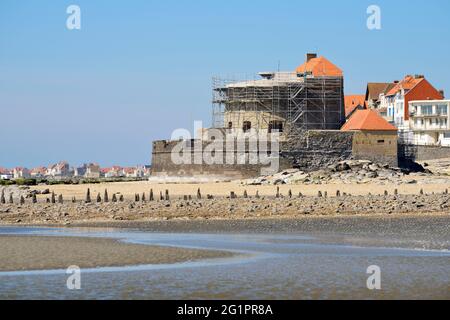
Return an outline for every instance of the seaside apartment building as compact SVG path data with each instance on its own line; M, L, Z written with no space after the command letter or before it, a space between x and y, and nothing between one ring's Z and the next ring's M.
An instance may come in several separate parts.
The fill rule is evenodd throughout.
M70 169L69 165L66 161L62 161L60 162L52 165L47 168L46 175L47 176L55 178L59 178L69 176L69 173Z
M391 83L378 83L371 82L367 84L365 99L365 104L368 109L372 109L377 111L384 119L388 121L390 120L387 115L387 107L381 108L381 97L385 95L393 88L394 88L399 81L395 81Z
M419 101L413 101L409 103L409 127L413 134L413 143L419 145L427 145L450 146L450 100L423 100Z
M87 164L86 171L84 177L87 178L97 179L100 178L101 174L100 173L100 167L98 164L94 163Z
M416 76L407 75L404 79L397 83L385 94L380 94L380 108L387 110L386 116L388 121L392 123L401 131L409 131L409 101L426 100L440 100L444 99L443 91L440 91L435 88L427 81L423 75L414 75Z

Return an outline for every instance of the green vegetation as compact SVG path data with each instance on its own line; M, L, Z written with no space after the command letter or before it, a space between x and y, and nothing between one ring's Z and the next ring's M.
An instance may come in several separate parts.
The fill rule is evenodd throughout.
M33 186L37 185L37 181L36 179L20 178L15 180L15 184L21 186Z
M15 181L11 180L6 180L0 179L0 184L1 186L5 186L14 185L15 183Z
M6 180L0 179L0 186L8 186L12 185L25 186L35 186L39 184L52 185L65 185L88 184L98 184L102 183L123 182L127 182L140 181L147 180L147 178L130 178L123 177L119 178L69 178L61 180L40 179L30 178L21 178L13 180Z

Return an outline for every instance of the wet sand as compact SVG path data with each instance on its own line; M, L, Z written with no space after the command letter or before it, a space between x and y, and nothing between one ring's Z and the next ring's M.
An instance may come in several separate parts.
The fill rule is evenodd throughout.
M15 236L1 235L0 240L0 271L38 270L57 269L65 269L73 265L83 268L109 267L118 266L154 264L169 264L204 259L228 257L233 253L226 252L188 249L132 244L124 243L114 239L70 237Z
M349 216L343 217L309 216L294 218L239 219L167 221L113 221L76 223L68 227L104 228L136 229L142 231L164 233L199 233L214 234L218 233L237 234L287 234L320 235L322 239L326 239L330 242L346 243L350 245L388 247L416 248L440 250L450 250L450 215L427 215L419 216L412 214L404 216L388 216L384 215L372 216Z

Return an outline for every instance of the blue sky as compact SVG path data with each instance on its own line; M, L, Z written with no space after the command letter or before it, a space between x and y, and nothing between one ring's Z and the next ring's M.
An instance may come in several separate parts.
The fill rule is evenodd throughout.
M450 95L449 57L450 47L450 4L449 0L343 1L240 1L236 0L218 1L173 1L29 0L1 0L0 8L0 166L9 167L18 165L32 167L67 159L72 165L94 160L104 166L115 164L130 165L150 163L152 139L168 139L175 128L191 128L193 120L202 120L209 126L211 119L211 78L215 75L253 74L261 71L276 70L279 62L281 70L292 70L303 62L305 52L316 52L325 56L344 70L346 94L364 93L367 82L400 80L405 74L423 74L439 89L443 89ZM81 30L67 30L66 25L66 7L75 3L81 7ZM381 6L382 30L368 31L366 8L372 4Z

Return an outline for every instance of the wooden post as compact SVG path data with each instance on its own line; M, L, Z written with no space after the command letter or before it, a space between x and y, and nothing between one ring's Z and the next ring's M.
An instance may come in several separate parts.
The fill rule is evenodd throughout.
M88 188L87 190L85 202L87 203L91 203L90 189Z
M154 201L154 198L153 189L150 190L149 201Z

